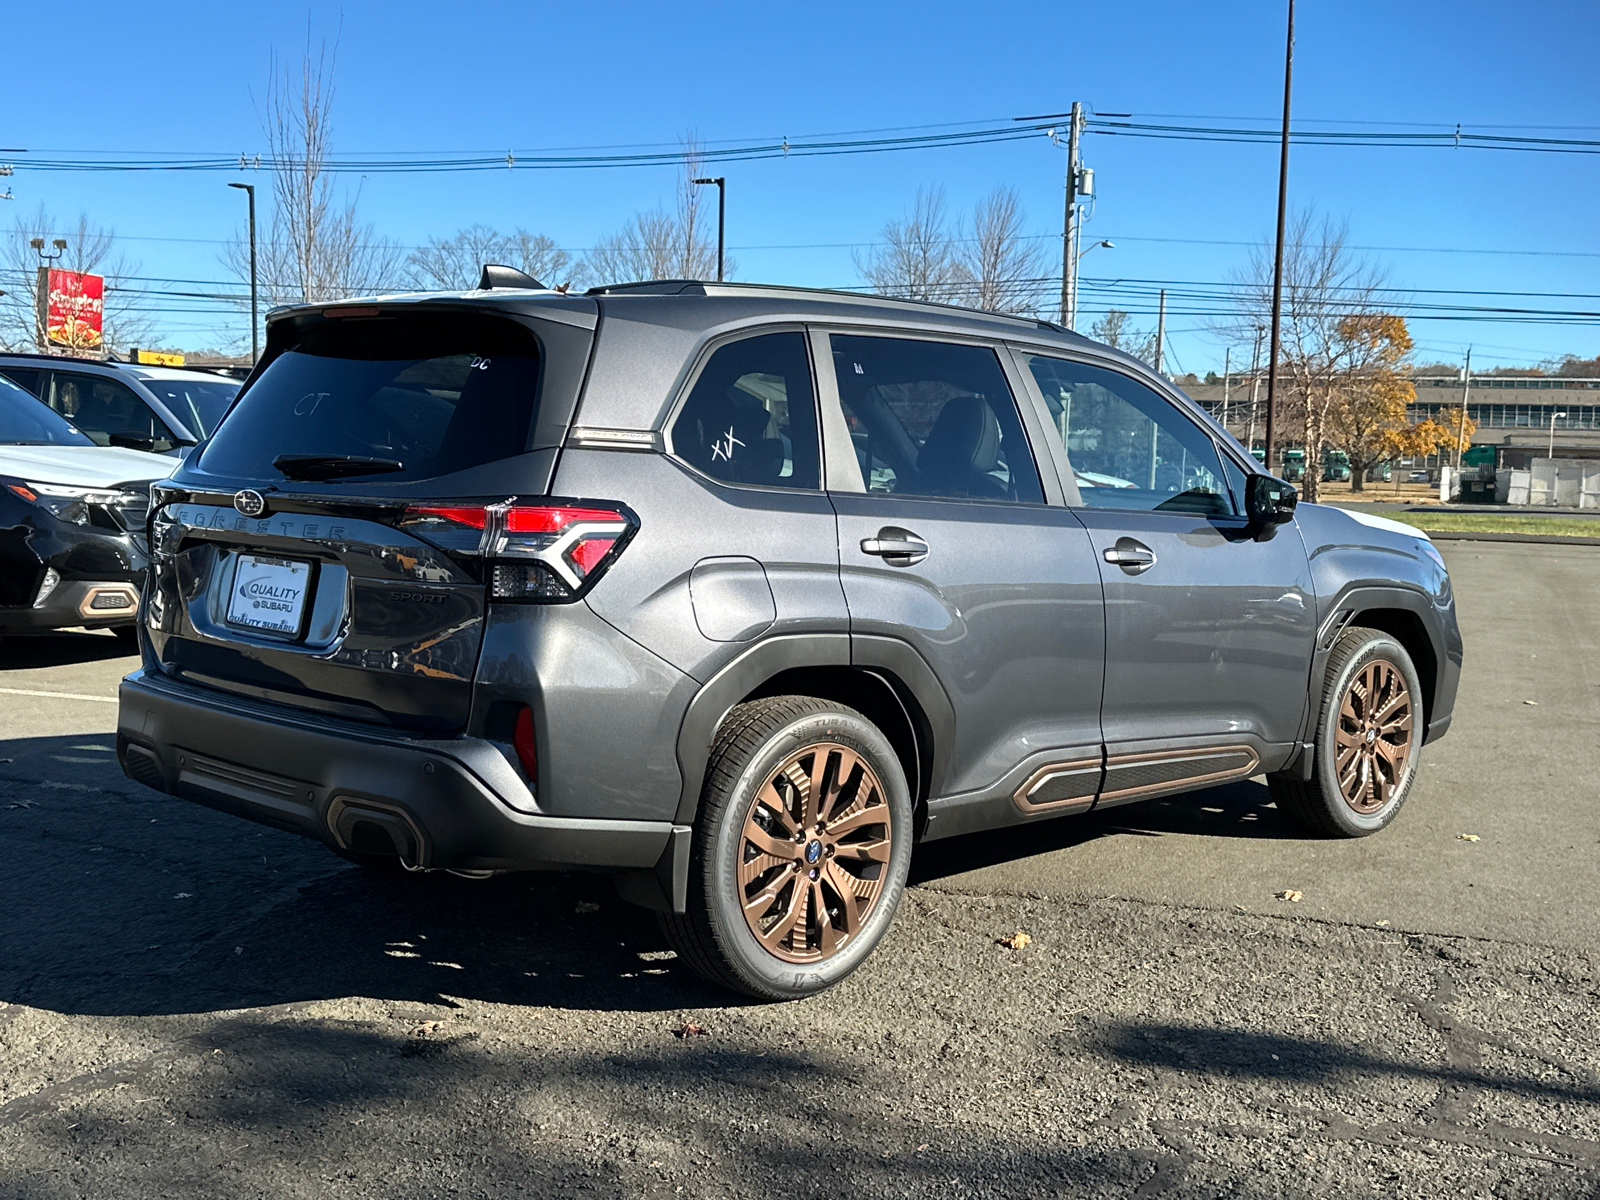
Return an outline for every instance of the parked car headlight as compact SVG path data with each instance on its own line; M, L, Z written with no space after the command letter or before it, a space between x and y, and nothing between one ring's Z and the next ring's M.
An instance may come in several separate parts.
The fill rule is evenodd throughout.
M121 493L108 490L20 481L8 481L5 486L17 496L46 510L59 519L82 525L90 524L92 520L91 505L109 509L115 507L124 499Z

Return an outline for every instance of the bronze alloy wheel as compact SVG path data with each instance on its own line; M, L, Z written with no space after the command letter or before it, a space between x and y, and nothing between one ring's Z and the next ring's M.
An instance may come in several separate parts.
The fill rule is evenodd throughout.
M814 963L830 958L861 930L883 886L891 851L891 811L880 780L864 758L841 744L826 742L806 746L785 758L757 791L742 825L738 863L738 899L750 930L768 952L787 963Z
M1383 658L1373 658L1351 680L1342 698L1335 731L1335 768L1339 789L1347 805L1356 813L1366 817L1387 805L1403 780L1414 734L1414 707L1405 677L1395 664Z

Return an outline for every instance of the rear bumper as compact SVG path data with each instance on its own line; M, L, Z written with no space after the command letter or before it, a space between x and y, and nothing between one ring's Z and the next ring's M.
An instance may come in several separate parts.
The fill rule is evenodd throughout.
M74 627L105 628L135 624L140 608L140 580L67 580L63 579L51 592L42 606L0 606L0 632L24 632Z
M510 786L515 774L493 743L471 738L421 740L353 726L171 681L146 670L129 675L121 685L117 745L119 761L128 777L175 796L322 841L332 848L353 851L396 849L411 866L468 870L579 868L622 871L654 868L674 830L670 822L567 818L525 811L530 802L525 785Z

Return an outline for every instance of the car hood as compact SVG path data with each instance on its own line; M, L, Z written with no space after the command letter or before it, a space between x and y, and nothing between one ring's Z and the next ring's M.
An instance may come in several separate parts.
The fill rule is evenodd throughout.
M176 458L120 447L0 444L0 475L32 482L103 488L127 482L165 478L180 462Z

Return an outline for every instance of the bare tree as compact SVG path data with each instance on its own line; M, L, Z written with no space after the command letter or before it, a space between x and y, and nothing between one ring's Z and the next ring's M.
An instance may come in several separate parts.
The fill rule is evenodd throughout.
M141 267L119 252L114 230L92 224L86 214L80 214L75 224L60 222L41 204L32 215L19 219L9 233L0 256L4 296L0 298L0 347L19 352L43 348L44 336L37 310L37 270L43 263L30 242L42 238L48 247L58 237L68 243L53 266L66 270L104 275L103 347L108 351L123 350L151 339L154 327L149 315L141 310L144 298L131 278Z
M888 222L881 232L882 243L854 256L857 268L876 294L949 303L960 296L966 285L958 258L956 244L948 229L943 187L919 189L911 209L902 220Z
M1016 191L1008 186L999 186L975 206L970 221L971 238L960 243L955 253L956 266L965 286L962 301L981 310L1008 313L1035 311L1043 291L1045 271L1042 247L1024 239L1024 217Z
M1151 331L1139 331L1128 324L1130 313L1113 308L1107 311L1104 317L1091 326L1091 336L1106 345L1122 351L1153 365L1155 349L1155 333Z
M406 282L417 290L465 290L477 287L484 264L497 263L515 267L552 287L572 283L572 257L547 236L519 229L508 235L481 224L476 224L457 231L453 236L432 239L424 246L412 252L406 259Z
M1386 288L1382 270L1348 250L1348 222L1324 217L1318 221L1308 209L1295 216L1286 232L1283 263L1282 348L1279 369L1284 386L1278 397L1277 439L1303 439L1306 469L1303 489L1308 500L1317 499L1322 455L1335 406L1354 391L1343 385L1377 368L1379 349L1371 338L1358 335L1371 319L1383 315L1381 297ZM1234 276L1232 291L1237 317L1226 326L1230 337L1271 321L1273 245L1265 241L1256 247L1246 268Z
M336 197L330 166L336 49L330 54L324 42L313 57L309 40L298 75L271 59L263 127L272 174L273 209L268 238L259 247L259 273L262 295L270 303L300 303L333 300L388 289L400 281L400 248L357 216L357 196ZM248 250L242 238L230 245L224 260L243 279L248 280Z
M691 133L684 140L683 165L677 185L675 210L669 211L662 206L635 214L617 233L598 239L582 265L586 275L603 283L673 278L700 280L715 279L717 271L715 219L707 214L708 202L703 189L691 182L700 175L703 162L703 147ZM724 275L731 278L736 266L734 259L724 255Z

